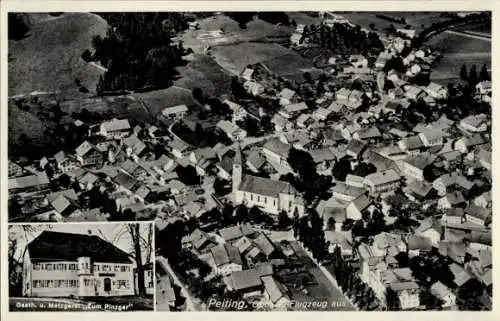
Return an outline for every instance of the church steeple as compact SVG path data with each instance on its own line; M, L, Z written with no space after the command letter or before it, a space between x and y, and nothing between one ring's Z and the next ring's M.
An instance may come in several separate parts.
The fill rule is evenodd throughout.
M241 183L242 179L242 161L241 148L239 142L236 147L235 155L233 159L232 178L232 187L233 193L237 191Z

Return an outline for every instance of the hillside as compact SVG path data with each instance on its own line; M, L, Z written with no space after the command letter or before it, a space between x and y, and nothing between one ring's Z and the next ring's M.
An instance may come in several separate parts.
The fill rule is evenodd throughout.
M81 58L82 51L91 47L91 39L98 34L105 34L107 27L106 21L96 15L88 13L66 13L58 16L36 13L26 15L25 19L28 23L30 30L27 37L17 41L9 40L9 96L29 93L34 91L49 92L79 90L75 84L75 79L79 79L82 85L91 91L95 91L96 84L102 71L94 66L86 64Z

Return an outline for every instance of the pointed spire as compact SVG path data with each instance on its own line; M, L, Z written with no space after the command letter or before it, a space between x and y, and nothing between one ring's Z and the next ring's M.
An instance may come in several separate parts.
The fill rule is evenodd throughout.
M239 141L236 145L235 154L233 162L234 165L242 165L242 161L241 148Z

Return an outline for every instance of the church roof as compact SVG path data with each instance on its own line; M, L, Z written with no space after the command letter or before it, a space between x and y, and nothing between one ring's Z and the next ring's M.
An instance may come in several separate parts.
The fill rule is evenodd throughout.
M239 191L249 192L255 194L266 196L274 197L278 197L280 193L289 194L297 194L297 191L287 182L280 181L249 175L245 175L239 187Z

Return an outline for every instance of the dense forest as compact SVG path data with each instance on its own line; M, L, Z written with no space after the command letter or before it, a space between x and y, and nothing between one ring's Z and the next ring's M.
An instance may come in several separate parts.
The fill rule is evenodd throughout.
M338 54L362 54L366 56L377 56L380 52L384 50L384 45L376 33L372 32L366 33L358 26L352 27L342 24L335 24L331 27L324 25L317 26L313 25L304 28L304 37L309 36L310 38L310 43L323 49L327 49Z
M175 33L187 27L187 20L182 13L166 12L162 13L152 12L142 13L97 13L107 21L110 26L105 37L95 36L92 42L94 50L93 54L87 51L81 57L86 60L95 60L108 69L100 79L97 88L97 93L102 94L109 92L128 90L136 90L144 88L160 88L170 86L176 74L175 67L184 64L182 57L185 53L182 44L174 45L171 40Z
M258 18L269 23L276 24L280 23L284 25L290 25L291 22L287 14L283 12L228 12L225 14L234 20L239 23L240 28L245 29L248 22L252 21L254 16L258 16Z

